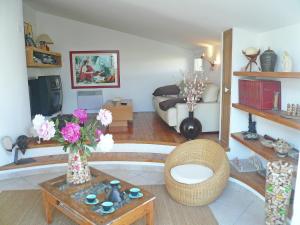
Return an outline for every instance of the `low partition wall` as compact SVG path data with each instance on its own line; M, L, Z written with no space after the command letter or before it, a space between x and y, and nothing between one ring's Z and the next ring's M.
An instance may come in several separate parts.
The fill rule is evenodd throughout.
M137 170L137 168L140 170L158 171L163 172L165 160L167 156L176 146L176 144L170 145L163 143L156 144L136 143L116 143L111 152L102 153L100 152L94 152L88 161L90 165L100 169L101 167L124 170ZM32 163L20 165L13 165L2 166L0 170L0 180L26 176L37 174L60 172L67 169L67 154L63 151L61 146L36 148L29 151L21 158L33 158L38 160ZM230 181L237 183L252 192L260 198L265 199L262 195L246 184L232 177L231 176Z

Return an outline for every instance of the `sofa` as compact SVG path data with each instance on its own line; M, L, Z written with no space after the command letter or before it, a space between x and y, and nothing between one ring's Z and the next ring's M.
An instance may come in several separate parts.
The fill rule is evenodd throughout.
M219 92L220 88L216 84L209 83L203 94L200 102L196 106L194 112L194 117L198 119L201 123L202 127L202 132L215 132L219 131L220 104L219 97L220 96ZM164 122L166 122L170 127L174 127L177 132L180 133L180 125L183 120L188 117L189 111L188 113L188 108L186 103L177 103L174 107L164 110L160 107L160 103L169 99L175 98L179 97L176 95L163 95L159 96L153 96L153 105L156 112Z

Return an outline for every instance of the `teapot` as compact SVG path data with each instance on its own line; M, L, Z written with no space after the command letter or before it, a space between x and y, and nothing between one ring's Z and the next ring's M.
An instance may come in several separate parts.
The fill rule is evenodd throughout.
M119 189L118 185L111 185L111 188L105 188L106 198L107 200L115 203L115 202L119 203L123 201L124 195L123 197L123 193L120 192Z

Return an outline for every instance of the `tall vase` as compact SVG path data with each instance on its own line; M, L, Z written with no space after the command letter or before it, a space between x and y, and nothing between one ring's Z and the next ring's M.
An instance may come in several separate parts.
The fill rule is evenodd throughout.
M68 165L67 174L67 182L70 184L82 184L87 182L91 180L91 175L90 170L88 164L87 156L80 151L74 152L71 148L69 151Z
M190 139L188 140L195 139L202 131L202 126L199 120L195 118L194 119L194 115L193 111L190 111L189 113L189 117L188 117L181 122L180 127L180 132L185 138Z
M265 198L266 206L265 204L266 216L266 225L283 225L287 224L287 218L292 188L293 166L287 162L279 161L271 162L267 163L266 186L266 194Z

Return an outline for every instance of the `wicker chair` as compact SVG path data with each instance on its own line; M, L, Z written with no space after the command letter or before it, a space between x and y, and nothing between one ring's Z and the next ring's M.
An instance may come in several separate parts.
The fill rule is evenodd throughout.
M224 149L218 144L213 141L204 139L199 139L184 143L178 146L166 159L164 172L166 189L174 200L182 204L190 206L197 206L206 205L214 201L223 191L227 184L230 172L230 168L227 156ZM171 175L170 171L173 167L184 164L199 164L208 167L214 171L214 175L201 183L193 184L185 184L175 181Z

